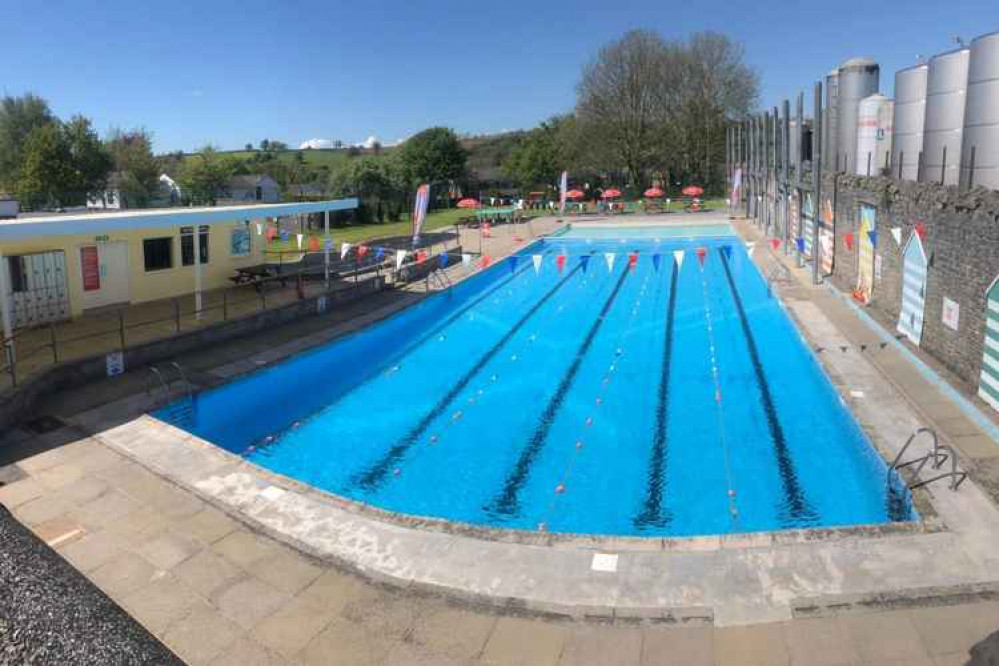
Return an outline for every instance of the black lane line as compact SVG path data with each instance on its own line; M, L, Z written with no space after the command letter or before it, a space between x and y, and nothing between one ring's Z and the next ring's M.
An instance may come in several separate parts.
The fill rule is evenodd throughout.
M667 432L669 412L668 405L672 350L678 274L678 267L674 260L670 286L670 292L666 314L666 326L656 411L656 423L649 465L647 494L641 511L634 521L636 527L663 527L672 521L672 514L661 506L666 484L665 474L667 459Z
M785 519L796 524L815 520L817 516L807 499L800 485L779 419L770 389L762 365L754 336L749 326L746 314L739 294L736 288L725 252L719 247L719 254L736 307L742 330L744 334L760 392L766 419L773 443L779 478L785 498L787 515Z
M488 513L512 516L518 511L518 494L526 482L533 463L543 447L556 416L571 388L582 362L601 327L626 278L631 271L626 266L576 353L574 360L563 376L555 393L542 414L539 424L507 478L501 492L485 509Z
M424 434L434 420L444 413L471 381L486 365L516 334L575 274L580 269L578 264L540 299L504 334L502 338L483 354L477 361L415 426L394 444L381 459L364 472L356 475L350 485L369 491L375 490L385 479L388 473L405 454Z

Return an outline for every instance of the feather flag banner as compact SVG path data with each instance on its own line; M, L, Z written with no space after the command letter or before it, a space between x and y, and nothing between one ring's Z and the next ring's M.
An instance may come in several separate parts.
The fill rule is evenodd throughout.
M873 247L877 247L878 236L878 232L874 230L870 230L872 231L868 231L868 237Z
M921 241L925 241L925 236L926 230L924 222L917 222L915 226L915 231L918 235Z
M685 250L677 250L673 252L673 256L678 270L682 268L683 258L684 260Z
M852 232L847 232L849 233L844 234L844 242L847 250L852 250L854 237Z
M348 242L343 242L341 245L341 251L340 255L342 261L344 259L348 253L351 246Z
M616 253L609 252L604 254L604 256L608 270L608 271L612 271L614 262L616 257Z
M396 270L400 269L404 261L407 254L407 250L396 250Z

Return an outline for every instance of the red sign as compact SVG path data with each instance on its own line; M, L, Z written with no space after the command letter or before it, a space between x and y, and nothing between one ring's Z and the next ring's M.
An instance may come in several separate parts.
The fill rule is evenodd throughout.
M98 248L94 246L81 247L81 262L83 285L84 291L94 291L101 289L100 278L100 265Z

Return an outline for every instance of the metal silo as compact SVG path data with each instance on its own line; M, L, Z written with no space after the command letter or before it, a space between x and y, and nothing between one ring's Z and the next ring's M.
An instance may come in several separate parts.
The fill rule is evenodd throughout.
M892 173L895 177L906 180L918 180L920 171L920 155L923 151L926 102L928 65L921 64L898 71L895 76L895 96L891 158Z
M858 124L855 169L855 174L870 176L880 175L887 169L891 152L894 103L890 98L880 94L875 94L863 99L858 106Z
M936 182L955 186L959 180L969 60L970 48L963 47L933 57L929 63L927 83L927 97L924 133L923 167L920 180L926 182Z
M879 82L879 67L873 60L866 58L853 58L843 63L839 69L837 92L838 107L835 169L839 171L852 172L856 170L856 156L858 111L861 100L878 92Z
M823 170L833 170L836 160L836 154L838 125L837 121L838 111L838 80L839 72L838 69L832 71L825 77L825 109L823 114L821 131L822 153L821 161Z
M999 189L999 31L977 37L972 42L970 48L968 84L963 138L961 184L965 186L981 185L993 189Z

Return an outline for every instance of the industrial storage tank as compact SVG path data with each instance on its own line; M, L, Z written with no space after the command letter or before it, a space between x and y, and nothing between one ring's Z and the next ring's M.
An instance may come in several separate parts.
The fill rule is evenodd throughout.
M853 58L843 63L839 69L837 91L837 119L836 158L833 165L837 171L852 172L856 170L857 125L859 105L863 99L878 92L879 82L879 66L870 58Z
M924 127L923 166L920 181L935 182L951 185L958 184L960 168L970 48L963 47L933 57L930 61L928 71L926 113Z
M875 94L863 99L858 106L858 133L856 151L855 174L868 176L881 175L888 170L891 152L894 103L890 98L880 94Z
M966 106L963 136L961 183L965 187L979 185L999 190L999 31L978 37L972 41L970 48Z
M895 76L895 95L893 125L893 137L891 147L891 163L892 173L895 177L906 180L918 180L920 171L920 156L923 149L927 86L928 65L924 63L897 72Z
M838 124L837 120L838 110L838 69L834 69L825 77L825 108L822 120L821 135L821 143L822 153L821 160L823 170L832 170L836 161Z

